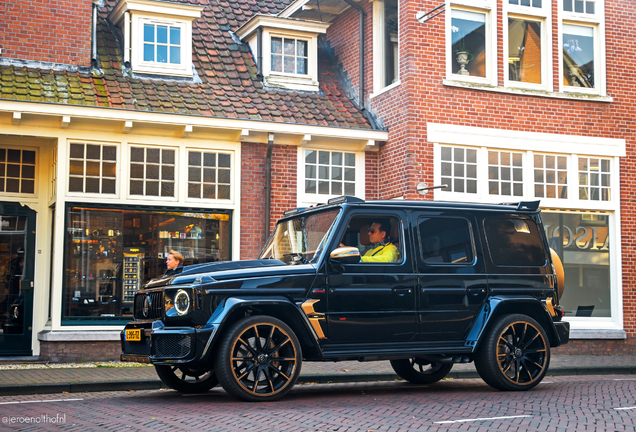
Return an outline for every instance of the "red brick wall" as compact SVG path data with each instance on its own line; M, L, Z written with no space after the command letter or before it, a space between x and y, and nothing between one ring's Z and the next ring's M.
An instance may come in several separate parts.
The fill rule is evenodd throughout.
M40 341L40 360L54 363L67 362L108 361L119 361L121 353L121 343L116 341L71 342L52 342Z
M636 161L634 153L636 122L636 83L624 74L636 55L636 35L633 31L636 17L632 0L609 0L605 1L607 93L614 99L611 103L518 95L446 86L442 82L446 76L445 33L444 13L422 25L415 20L416 12L430 10L439 4L438 0L411 1L400 0L400 86L369 99L373 91L372 52L372 3L360 2L367 12L365 36L365 97L370 107L389 129L389 141L381 148L378 171L374 171L373 164L367 165L367 182L377 182L379 199L403 194L410 199L433 199L433 192L421 197L414 191L418 182L433 185L433 143L427 141L427 122L523 131L626 139L628 157L622 158L620 167L622 252L623 279L622 284L624 327L629 337L628 341L578 341L571 346L587 349L592 345L635 352L633 341L636 336L636 255L630 252L636 249L636 229L633 224L635 205L632 201L636 188ZM352 29L353 22L357 25L357 12L351 10L336 19L327 32L327 38L354 84L358 83L357 53L347 48L359 37ZM552 56L549 60L553 76L554 91L559 91L561 80L559 74L557 1L552 2ZM504 51L503 36L502 0L497 0L498 37L497 44L498 67L497 74L499 85L503 85L507 55Z
M266 237L264 233L264 225L266 170L267 144L242 143L241 183L242 192L241 205L241 236L240 255L241 259L255 259L261 251ZM272 153L272 189L271 193L270 230L274 228L276 221L282 217L284 211L297 206L297 147L274 145Z
M2 50L0 57L25 60L39 61L82 66L89 66L91 59L92 2L88 0L52 0L44 2L32 0L8 1L0 2L0 46Z

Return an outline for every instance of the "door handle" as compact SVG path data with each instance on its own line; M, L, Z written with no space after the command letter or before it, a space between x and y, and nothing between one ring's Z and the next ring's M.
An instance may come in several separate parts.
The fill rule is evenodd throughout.
M394 288L393 287L392 292L398 295L402 296L408 293L408 294L412 293L412 288Z
M471 295L475 295L484 294L486 293L486 289L484 288L469 288L468 291Z

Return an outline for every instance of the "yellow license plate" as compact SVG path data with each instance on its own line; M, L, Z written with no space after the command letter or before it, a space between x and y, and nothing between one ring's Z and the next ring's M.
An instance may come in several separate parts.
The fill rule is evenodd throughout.
M141 329L127 329L125 332L125 340L128 341L141 341Z

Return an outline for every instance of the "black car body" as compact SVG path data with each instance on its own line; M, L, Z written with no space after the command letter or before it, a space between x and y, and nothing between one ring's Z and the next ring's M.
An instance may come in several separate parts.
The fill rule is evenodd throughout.
M430 383L443 379L454 363L475 361L478 372L489 385L504 390L522 390L537 386L549 367L550 349L568 342L569 324L560 320L563 314L557 303L563 286L562 264L547 246L537 202L502 205L461 204L414 201L365 201L348 196L308 209L296 209L286 212L257 260L214 263L188 266L178 275L151 281L135 296L134 317L122 333L123 361L152 362L165 384L182 392L203 392L220 382L229 393L244 400L272 400L280 397L292 387L300 371L301 361L389 360L398 374L411 382ZM379 221L391 226L385 243L377 247L398 251L392 262L361 262L361 252L372 223Z

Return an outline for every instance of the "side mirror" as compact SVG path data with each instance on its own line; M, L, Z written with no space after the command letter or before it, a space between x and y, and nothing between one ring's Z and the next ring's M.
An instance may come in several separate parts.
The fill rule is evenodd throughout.
M331 260L333 260L341 264L352 264L360 262L360 253L358 248L352 247L340 247L333 250L330 255Z

